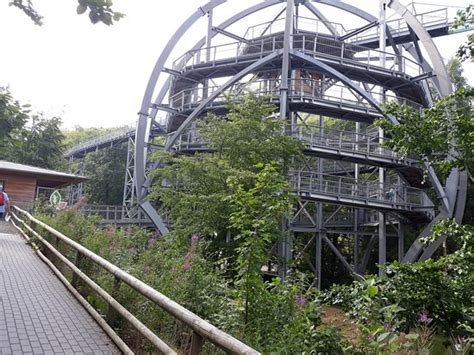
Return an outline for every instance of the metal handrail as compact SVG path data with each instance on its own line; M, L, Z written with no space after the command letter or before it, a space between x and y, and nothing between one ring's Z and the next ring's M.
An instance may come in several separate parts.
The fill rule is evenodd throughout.
M311 193L315 192L332 195L343 196L348 196L368 200L381 201L402 206L408 208L432 208L434 205L423 190L401 184L385 184L377 181L363 182L359 182L352 178L317 173L304 171L291 171L289 175L291 184L296 193L307 192Z
M289 98L301 98L328 101L343 105L348 105L366 110L369 109L376 111L372 104L356 95L353 90L344 85L334 83L327 87L323 81L315 79L291 79L288 81L289 93L288 91ZM250 91L258 96L269 96L273 99L278 99L280 96L281 81L277 79L270 79L268 80L257 80L249 82L243 85L241 83L233 85L216 98L214 102L224 103L226 96L237 92L242 93L242 86L244 86L245 90ZM212 86L198 87L183 89L169 98L170 107L179 111L192 108L202 102L205 98L204 92L211 96L216 91L220 89L220 86ZM399 104L412 107L418 110L422 108L423 106L409 99L393 95L370 91L369 92L376 101L381 102L398 102Z
M374 155L387 156L395 158L406 158L401 156L394 151L384 146L387 140L387 139L380 137L376 134L366 133L360 133L349 131L345 131L327 128L322 128L318 126L302 125L290 126L292 136L310 145L317 145L334 148L372 154Z
M298 30L311 31L317 33L322 33L333 36L327 28L327 24L331 26L340 34L345 34L347 31L342 24L339 23L310 18L302 16L294 16L295 21L293 22L298 24ZM252 26L248 27L243 37L248 40L253 40L260 37L270 35L284 31L286 18L282 18L275 21L270 21ZM321 32L323 31L327 31L327 33Z
M240 41L234 42L196 49L187 52L173 62L173 70L183 71L186 66L193 68L198 65L226 59L234 59L236 62L239 58L243 59L247 56L262 58L268 54L274 52L279 49L283 48L283 40L273 37L272 39L266 38L253 41L249 44ZM366 69L374 68L380 70L379 66L374 64L373 58L379 58L380 56L393 55L390 53L384 52L367 47L330 39L317 33L307 35L301 34L292 35L294 48L303 52L318 56L341 59L362 67ZM398 56L398 58L404 73L410 75L419 75L423 73L422 66L415 61L405 56ZM395 70L394 68L393 72L401 71L401 69Z
M398 154L394 151L384 146L387 139L378 137L378 132L359 132L347 131L308 125L288 125L286 131L290 132L293 137L311 146L320 146L363 153L372 155L383 156L399 159L407 159L416 160L409 157L405 157ZM173 148L178 151L193 148L198 148L205 147L208 143L199 133L198 128L192 127L184 130L177 140Z
M327 215L323 216L324 224L325 227L354 225L356 221L359 226L378 224L380 216L378 212L374 210L363 210L362 209L363 213L356 213L352 210L349 212L339 212L331 215L331 216L327 221L326 219ZM305 215L300 213L292 219L291 223L294 225L308 226L308 223L304 223ZM392 215L386 215L387 223L396 223L397 221ZM316 222L312 221L311 225L316 226Z
M57 245L60 241L77 252L77 256L75 265L71 262L60 253L43 238L23 222L25 227L31 232L49 249L72 269L73 273L87 283L90 279L78 268L85 257L115 277L114 289L117 293L121 282L125 283L143 296L147 298L173 317L191 328L193 332L191 350L192 354L199 353L205 339L224 350L231 353L248 354L259 354L256 350L217 328L140 280L121 269L48 225L32 216L32 215L16 206L13 206L13 209L25 216L29 221L43 228L49 232L56 238ZM137 324L136 329L156 346L161 351L172 354L176 352L163 342L147 328L143 324L143 328ZM125 313L120 313L124 310L116 302L113 297L111 299L107 297L103 299L109 304L109 309L113 309L125 317Z
M80 207L78 211L87 216L95 215L101 217L104 223L109 223L113 224L117 223L140 223L142 224L151 223L151 220L145 212L141 208L137 208L133 213L133 217L129 217L130 212L125 205L85 205Z
M450 21L449 20L447 8L442 8L414 15L418 20L425 28L428 27L438 25L444 25L448 26ZM409 27L405 20L401 18L387 21L386 25L389 27L392 34L393 35L409 31ZM376 26L368 30L353 36L350 40L352 42L359 42L367 39L378 38L380 34L380 26ZM349 33L356 29L347 31Z
M65 157L69 157L74 155L81 151L107 143L112 142L116 140L124 138L135 131L135 125L129 125L119 128L81 143L74 146L67 150L64 154Z
M320 33L323 31L328 31L327 35L332 35L327 28L327 24L336 30L339 35L343 36L359 29L357 28L346 29L344 25L340 23L305 17L303 16L294 16L294 23L298 25L298 30L309 30L305 28L308 27L315 32ZM285 25L285 18L281 18L275 21L269 21L248 27L243 37L248 40L252 40L264 36L283 32ZM420 13L414 15L424 27L438 25L449 25L450 21L447 8L443 8ZM408 31L408 26L406 22L403 18L399 18L387 21L387 25L390 29L392 35ZM363 39L377 37L379 36L379 25L351 37L350 42L357 42Z

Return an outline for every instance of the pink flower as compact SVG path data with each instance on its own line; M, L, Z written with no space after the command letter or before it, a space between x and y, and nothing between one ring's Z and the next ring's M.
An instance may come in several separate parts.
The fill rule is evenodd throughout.
M428 314L424 309L419 315L418 321L421 323L427 324L431 323L433 319L428 317Z
M299 306L304 306L306 302L306 301L304 297L300 295L301 296L296 297L296 301L295 299L296 304L301 305Z

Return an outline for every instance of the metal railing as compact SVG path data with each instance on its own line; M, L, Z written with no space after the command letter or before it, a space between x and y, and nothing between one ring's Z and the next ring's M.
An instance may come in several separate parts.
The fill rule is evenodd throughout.
M134 213L133 218L128 217L128 211L126 206L120 205L84 205L78 211L87 216L93 215L98 216L102 219L103 223L108 223L113 224L122 222L124 223L132 221L135 223L151 223L151 221L144 211L139 208L138 207Z
M348 197L368 202L372 201L376 203L382 202L386 204L392 205L400 209L411 210L415 208L422 209L422 208L429 209L435 207L423 190L407 186L403 184L382 184L377 181L365 182L358 182L354 179L345 177L302 171L292 171L290 174L290 182L293 189L297 194L306 193L313 193L329 195L339 197ZM370 207L369 203L366 207Z
M76 145L65 152L64 155L65 157L69 157L86 150L119 140L127 137L135 131L135 125L128 125L123 127L113 130L107 133L91 139L82 143Z
M176 354L176 351L163 341L124 307L116 301L121 283L125 283L138 293L151 301L174 318L193 330L190 353L195 354L200 353L204 341L208 341L229 353L252 354L258 354L258 352L230 335L222 331L143 282L49 226L18 207L13 205L12 215L16 223L20 223L27 232L15 225L18 230L29 240L32 236L35 238L34 243L39 243L51 253L58 260L73 272L72 282L68 281L49 259L45 257L43 253L37 252L40 256L53 270L93 316L125 354L134 354L129 348L115 333L108 324L115 324L116 313L125 318L139 333L153 344L160 352L168 354ZM81 270L81 266L87 261L91 261L110 274L115 277L112 295L108 293ZM86 284L108 304L107 322L99 316L86 300L82 298L76 290L79 280ZM54 246L50 243L23 220L18 217L16 213L20 214L29 221L31 225L41 227L50 233L54 240ZM70 250L66 255L70 255L75 252L76 256L75 261L71 261L59 251L59 246L66 247Z
M294 23L298 31L307 31L307 32L324 34L334 36L327 27L330 26L339 34L346 34L347 32L343 25L339 23L318 20L318 19L309 18L301 16L294 16ZM252 26L248 27L243 37L248 40L254 40L258 38L284 32L286 19L285 18L281 18L275 21L270 21Z
M386 138L381 138L374 134L360 133L349 131L345 131L326 128L322 128L318 126L299 125L290 127L293 136L298 139L306 143L310 146L322 146L332 148L352 151L395 158L405 158L402 157L392 150L384 146L387 140Z
M444 8L417 14L415 15L417 19L423 26L427 30L436 26L444 26L448 27L453 20L448 17L448 8ZM378 40L380 33L380 26L376 26L363 32L353 36L350 40L352 42L361 42L369 40ZM392 37L409 31L409 27L404 19L401 18L387 21L387 26L391 29ZM357 29L346 31L349 33Z
M335 40L315 33L310 35L300 34L292 35L293 48L315 57L334 59L367 70L398 72L402 72L401 69L389 69L380 67L373 63L378 63L378 59L382 56L392 56L393 54L377 50L362 46ZM249 44L242 42L235 42L192 50L187 52L183 55L173 62L173 69L180 71L185 68L192 69L200 65L228 59L237 62L251 56L252 60L262 58L271 53L283 48L283 40L274 36L273 37L256 40ZM422 74L424 69L415 61L405 56L398 56L400 68L404 68L403 73L414 76Z
M347 109L358 109L366 111L370 110L381 116L381 114L373 105L345 85L333 83L327 86L322 80L312 79L290 79L288 82L289 89L288 94L289 99L295 99L321 101L334 104ZM239 83L230 87L217 97L213 102L214 105L219 104L225 104L226 96L230 95L237 96L245 92L252 92L259 96L269 96L273 100L279 100L280 96L281 80L270 79L268 80L261 80L251 81L245 84ZM197 87L185 89L171 96L169 100L171 108L180 111L192 109L201 103L205 97L211 95L221 88L219 86L201 86ZM388 94L384 94L374 91L368 93L378 102L383 102L387 103L394 102L420 110L423 106L406 98Z
M338 150L343 150L375 156L387 157L399 160L406 160L406 164L411 159L410 165L413 165L416 159L399 155L394 151L384 146L387 139L378 137L377 133L371 133L363 132L357 133L353 131L322 128L318 126L302 125L288 125L286 131L291 133L293 137L305 143L310 147L321 146ZM208 144L204 137L200 136L198 128L187 128L180 135L172 148L177 151L192 150L197 150L205 148Z
M341 23L326 21L322 21L319 19L309 18L302 16L294 16L294 23L297 30L334 36L329 30L328 26L333 28L338 35L343 36L358 30L359 28L346 29ZM281 18L275 21L270 21L252 26L248 27L243 37L248 40L254 40L263 36L267 36L284 32L285 28L285 18ZM449 16L447 7L416 14L414 15L420 23L427 29L437 26L448 26L452 23L454 16ZM405 20L401 18L391 20L387 21L387 26L391 29L392 37L408 31L408 26ZM363 40L379 38L379 26L375 26L367 30L351 37L349 42L359 42Z
M323 216L323 227L349 227L353 226L357 223L358 226L368 226L377 225L379 222L379 212L374 210L360 209L341 212L340 211L330 216ZM316 227L316 224L315 220L311 221L304 213L300 213L292 219L291 224L304 227ZM396 219L389 215L388 214L386 223L397 223Z

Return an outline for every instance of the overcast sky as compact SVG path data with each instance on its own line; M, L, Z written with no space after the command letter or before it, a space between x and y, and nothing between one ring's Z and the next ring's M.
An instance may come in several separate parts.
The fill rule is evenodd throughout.
M8 86L16 99L23 103L30 103L35 110L43 112L48 116L58 115L63 117L64 127L69 128L78 125L85 127L114 127L134 122L152 69L161 51L169 38L183 21L199 6L205 4L206 0L114 0L114 9L125 13L126 17L113 26L91 25L86 15L78 16L75 12L77 0L33 0L34 5L44 17L44 25L40 27L34 25L25 15L15 8L8 7L8 0L3 0L0 6L0 30L2 34L2 52L0 56L0 86ZM220 6L216 12L216 22L220 22L236 11L260 1L248 0L228 0L227 4ZM444 58L449 59L468 34L464 33L447 37L436 41ZM201 24L195 28L177 50L175 59L204 35L205 21L201 19ZM347 2L373 9L372 14L377 14L378 0L348 1ZM474 85L473 65L467 65L464 73ZM469 4L469 0L450 0L449 5L464 7ZM423 0L418 2L443 4L447 2L442 0Z

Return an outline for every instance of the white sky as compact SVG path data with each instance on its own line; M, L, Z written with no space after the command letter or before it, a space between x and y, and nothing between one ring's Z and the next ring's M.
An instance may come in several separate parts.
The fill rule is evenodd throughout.
M126 17L113 26L92 25L85 15L78 16L75 12L77 0L33 0L34 5L44 17L44 26L36 27L25 15L15 8L8 7L8 0L3 0L0 5L0 32L2 36L2 53L0 57L0 86L9 86L15 98L22 103L30 103L36 111L44 112L48 116L58 115L62 117L66 128L78 125L85 127L114 127L134 122L152 69L161 51L172 34L186 18L207 0L114 0L114 9L125 13ZM462 33L435 40L445 60L451 58L468 33ZM217 24L239 10L261 1L249 0L228 0L227 4L221 5L215 13ZM173 57L175 59L182 54L204 35L206 25L204 16L200 24L190 32ZM378 0L346 0L346 2L372 9L372 14L377 15ZM467 64L464 73L469 79L470 83L474 85L474 65ZM469 0L450 0L449 5L464 7L469 4ZM444 4L444 0L422 0L418 2ZM271 19L257 17L253 24ZM337 21L338 16L335 12L330 20ZM358 26L347 23L343 24L349 28ZM276 7L269 14L278 12Z

